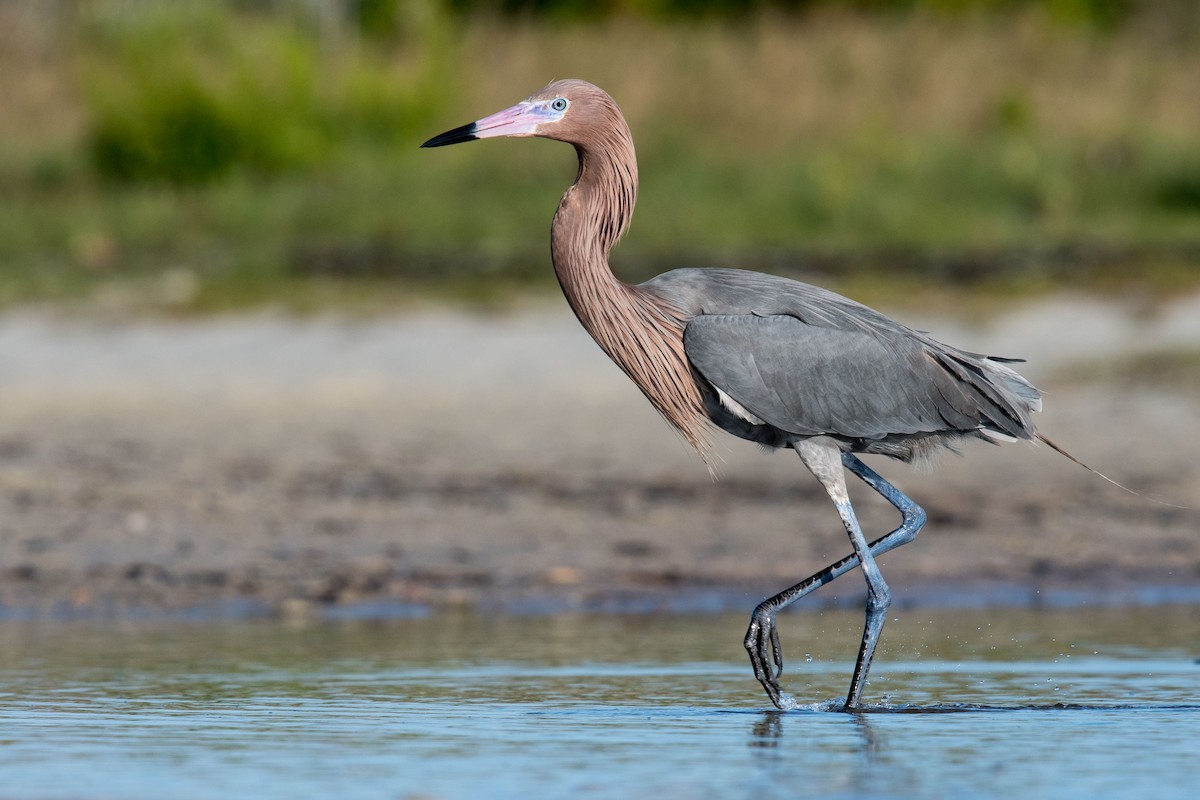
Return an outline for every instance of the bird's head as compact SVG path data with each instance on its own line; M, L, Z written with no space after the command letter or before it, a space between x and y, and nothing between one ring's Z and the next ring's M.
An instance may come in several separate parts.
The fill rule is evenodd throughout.
M537 136L577 143L597 116L620 115L614 102L603 90L582 80L568 79L553 82L516 105L476 121L445 132L424 142L420 147L437 147L479 139L498 137L526 137Z

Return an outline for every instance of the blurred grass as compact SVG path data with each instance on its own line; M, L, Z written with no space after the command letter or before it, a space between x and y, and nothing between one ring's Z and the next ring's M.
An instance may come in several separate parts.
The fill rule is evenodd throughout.
M1071 285L1110 292L1174 292L1200 284L1200 26L1195 13L1134 13L1112 28L1071 24L1029 2L1008 13L820 13L683 20L619 14L585 25L538 18L459 16L433 0L399 4L363 25L314 13L312 4L93 0L83 4L0 3L0 304L76 301L104 308L190 312L276 304L295 309L381 309L431 296L486 301L553 287L546 232L559 195L574 174L573 151L561 145L518 140L420 152L416 145L432 134L510 105L554 77L581 76L608 88L630 119L639 147L643 191L632 231L613 258L618 272L632 281L678 265L743 266L782 272L888 298L948 285L995 296Z

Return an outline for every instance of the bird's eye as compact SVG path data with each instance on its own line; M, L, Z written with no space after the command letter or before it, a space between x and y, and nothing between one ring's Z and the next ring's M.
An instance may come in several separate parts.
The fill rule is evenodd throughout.
M564 98L559 97L553 100L550 105L553 110L560 112L565 111L568 105L568 101Z

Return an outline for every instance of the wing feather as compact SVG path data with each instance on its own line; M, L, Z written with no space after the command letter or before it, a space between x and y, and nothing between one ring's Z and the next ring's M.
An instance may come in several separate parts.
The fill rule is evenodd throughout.
M986 427L1021 430L1019 420L1006 419L1014 412L993 406L995 389L975 365L950 353L933 350L919 334L884 336L871 329L814 325L789 315L699 315L688 322L684 337L685 353L701 376L756 416L782 431L805 436L824 434L866 439L954 430L968 431ZM1001 425L992 419L1001 416Z

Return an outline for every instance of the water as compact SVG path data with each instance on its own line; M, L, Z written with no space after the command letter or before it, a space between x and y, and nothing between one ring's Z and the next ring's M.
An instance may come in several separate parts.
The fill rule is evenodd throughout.
M862 616L844 611L784 615L785 687L803 706L786 714L770 711L739 648L744 616L615 617L593 616L509 617L470 616L290 626L275 623L118 625L0 623L0 798L408 798L653 797L657 798L896 797L1195 797L1200 788L1200 609L1187 606L1099 611L905 611L886 630L863 714L829 713L845 690Z

